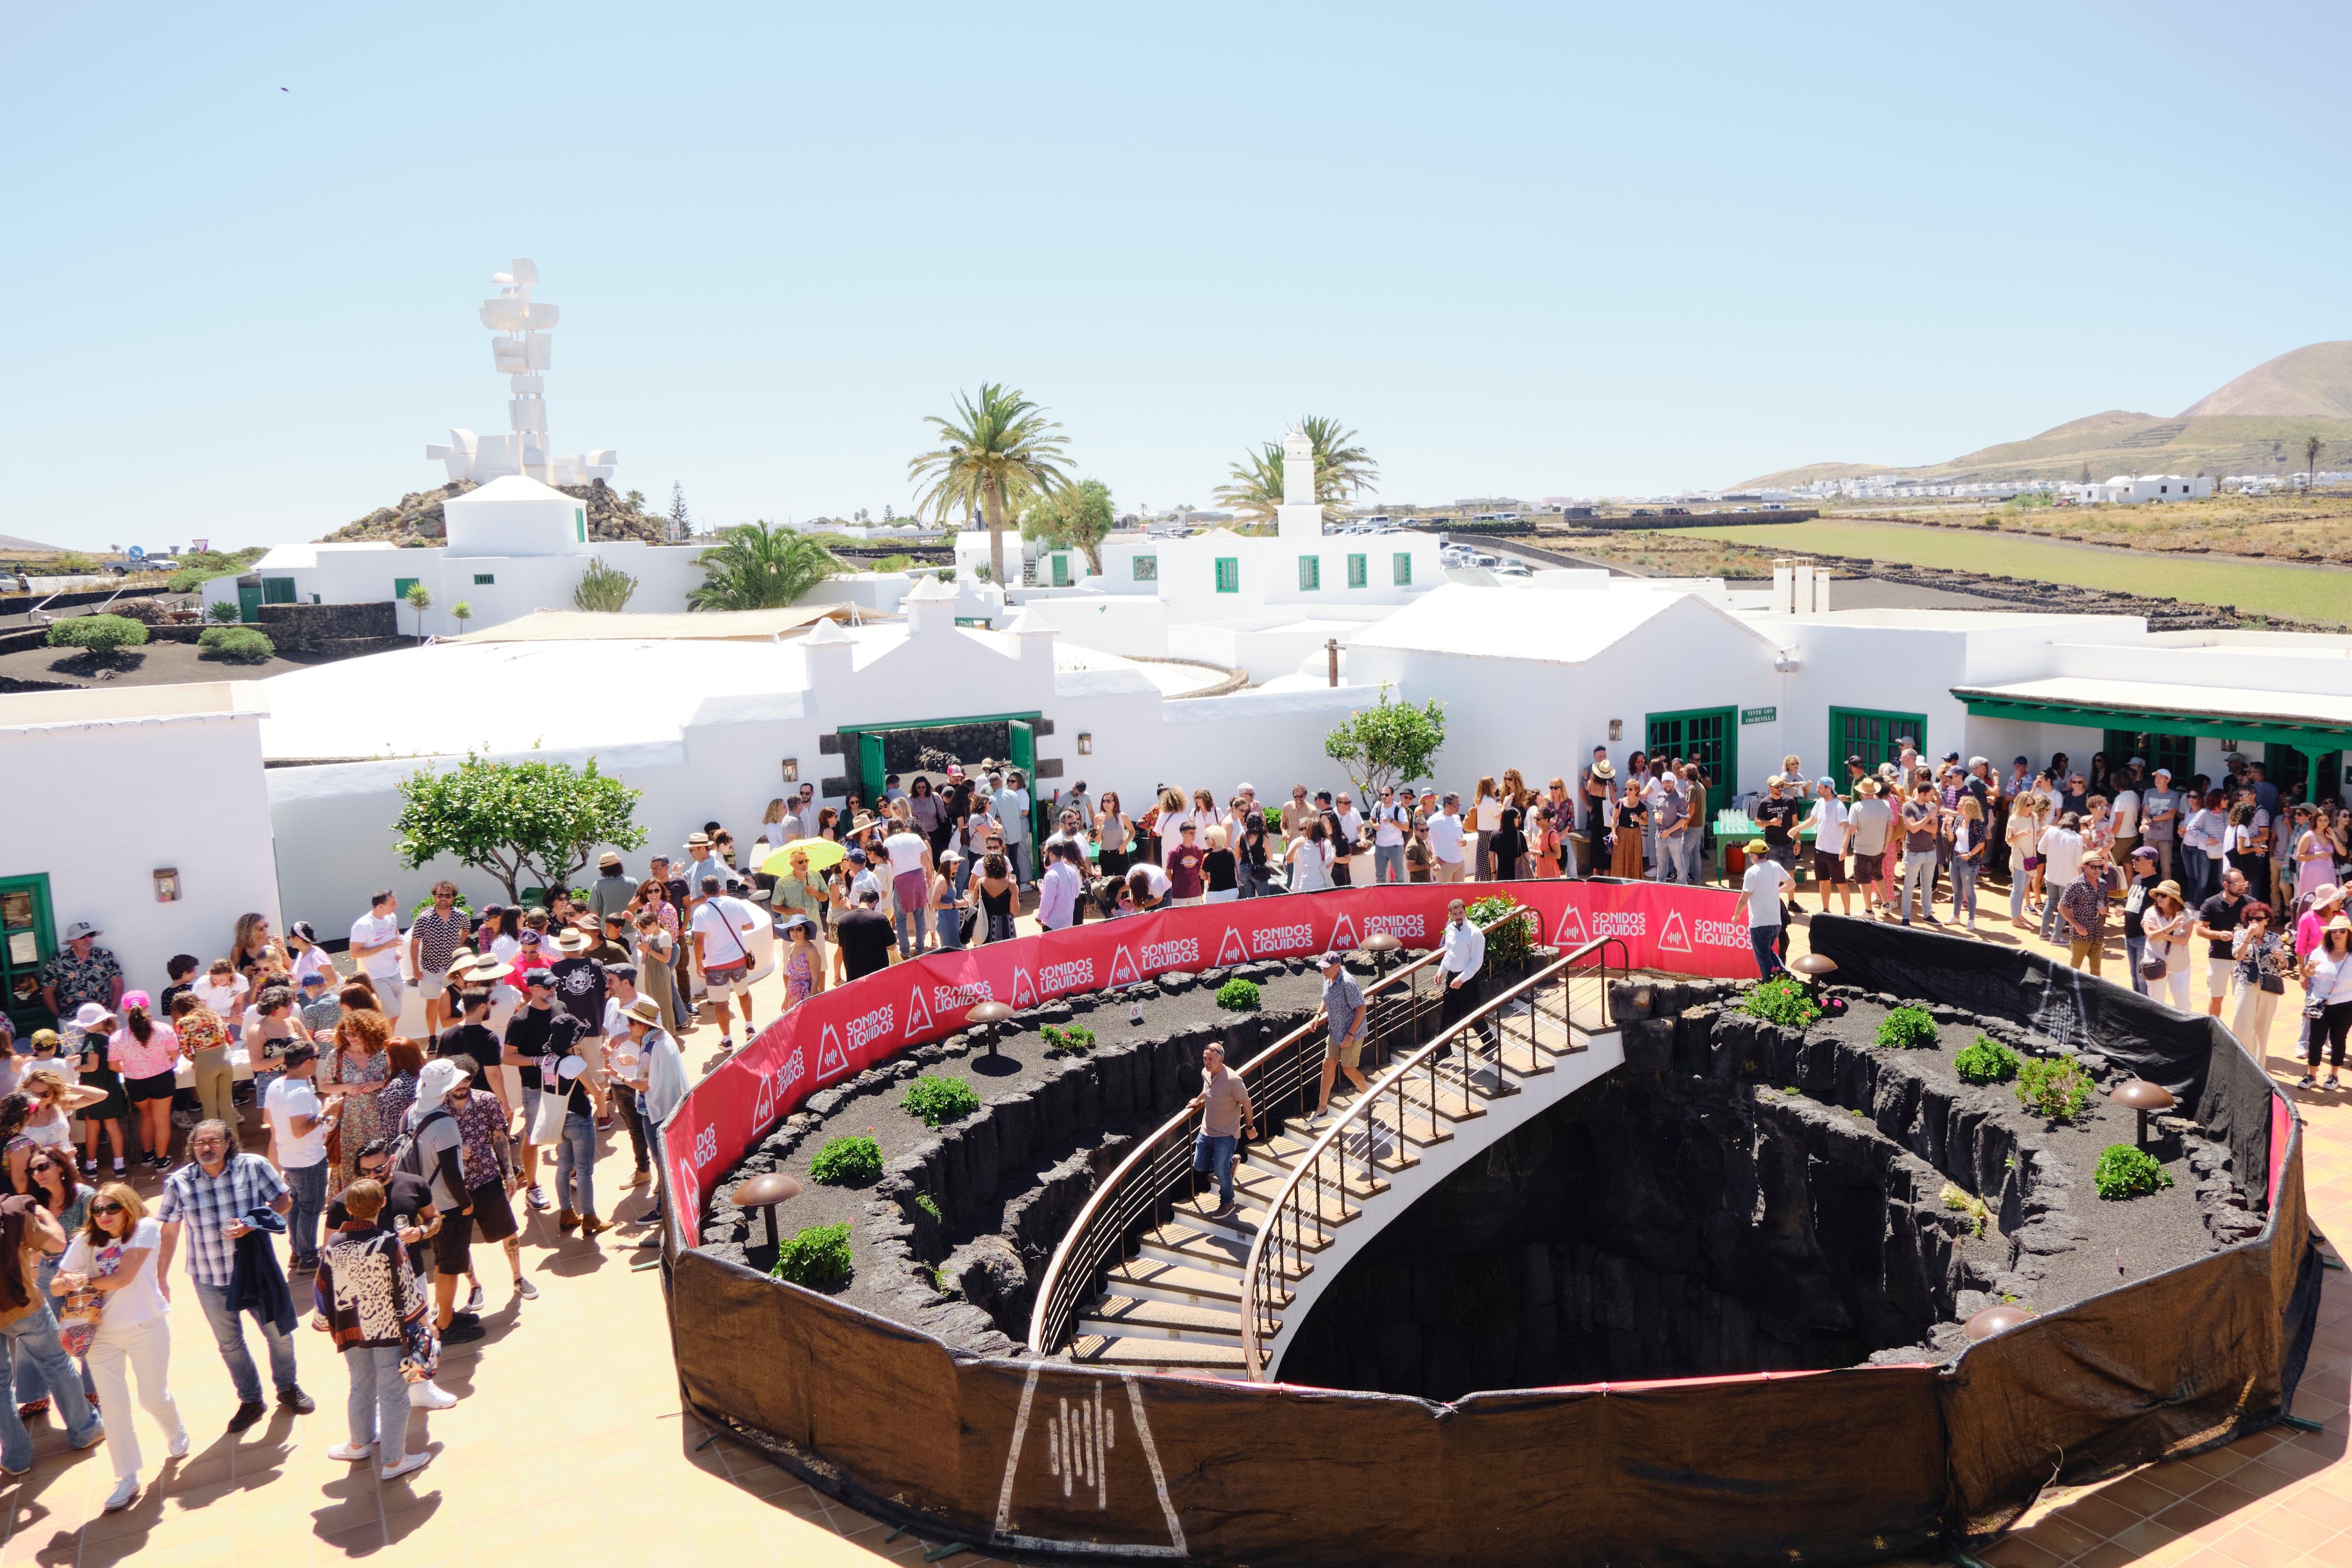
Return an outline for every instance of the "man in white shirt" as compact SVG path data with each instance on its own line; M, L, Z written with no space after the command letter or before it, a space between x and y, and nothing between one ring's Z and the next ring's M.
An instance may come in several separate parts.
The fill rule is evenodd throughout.
M1394 787L1383 787L1371 815L1375 833L1374 861L1374 884L1401 883L1405 880L1404 847L1412 817L1410 808L1398 803Z
M323 1110L314 1085L318 1047L304 1040L289 1047L283 1058L284 1071L267 1089L263 1108L271 1134L270 1157L284 1176L294 1198L289 1223L292 1268L297 1272L314 1271L318 1266L319 1226L326 1205L328 1180L327 1137L339 1118Z
M748 938L762 918L744 902L723 893L715 869L702 876L699 901L691 915L691 934L696 959L705 980L707 996L721 1030L721 1052L733 1049L730 998L739 996L748 1040L752 1018Z
M1441 1033L1476 1009L1483 1000L1486 979L1484 966L1485 933L1467 919L1464 901L1457 899L1449 902L1447 921L1440 939L1442 952L1438 978L1442 990ZM1496 1039L1491 1017L1480 1024L1480 1033L1491 1045ZM1451 1054L1451 1046L1440 1055Z
M933 862L928 839L904 822L882 844L889 866L898 947L902 957L910 957L923 951L927 934L926 907Z
M2141 829L2143 841L2157 851L2159 861L2159 880L2168 880L2173 878L2173 855L2179 830L2181 796L2172 789L2170 770L2159 767L2154 772L2149 788L2144 793L2141 803Z
M2059 910L2064 889L2079 879L2084 846L2079 831L2080 818L2071 811L2061 816L2057 824L2044 830L2036 848L2043 862L2043 884L2045 902L2040 931L2044 941L2056 941L2056 932L2065 928L2060 922Z
M1813 863L1823 913L1828 911L1831 891L1837 890L1842 900L1842 913L1851 916L1852 886L1843 872L1843 858L1852 828L1849 810L1838 796L1834 780L1825 775L1817 782L1815 801L1804 826L1814 835Z
M1026 888L1034 875L1028 857L1028 833L1031 799L1019 769L1007 773L1004 785L993 795L993 810L1003 833L1006 855L1016 883Z
M1331 847L1339 858L1335 868L1337 885L1353 885L1355 879L1352 873L1356 863L1352 852L1364 837L1365 817L1356 808L1351 795L1342 791L1338 797L1336 817L1339 830L1339 839Z
M1853 854L1853 880L1864 890L1866 916L1885 906L1879 893L1884 882L1885 859L1895 826L1894 807L1881 796L1879 781L1867 777L1857 783L1853 800L1846 812L1850 845Z
M1433 868L1434 880L1443 883L1460 882L1464 878L1464 837L1457 794L1448 793L1443 799L1441 811L1427 823L1426 835L1435 863Z
M2137 789L2126 783L2116 790L2111 805L2111 816L2114 826L2111 859L2116 866L2127 866L2138 844L2141 830L2142 797Z
M1036 916L1042 929L1051 931L1063 930L1075 923L1076 903L1084 885L1082 847L1074 840L1060 837L1046 850L1046 868L1040 880Z
M818 836L818 822L821 806L815 796L814 784L804 783L799 786L799 791L789 810L798 824L795 837L799 838L813 838Z
M1762 979L1769 980L1784 971L1779 949L1782 932L1782 900L1794 887L1786 870L1776 861L1767 858L1764 841L1757 838L1748 847L1748 865L1742 882L1742 899L1747 910L1752 945Z
M404 994L401 975L401 934L394 893L388 889L376 892L371 900L371 912L352 923L349 952L369 976L383 1005L382 1010L397 1026Z

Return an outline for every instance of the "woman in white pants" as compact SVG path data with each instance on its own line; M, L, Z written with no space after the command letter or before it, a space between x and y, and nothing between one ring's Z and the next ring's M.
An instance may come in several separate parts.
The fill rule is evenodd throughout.
M2162 959L2166 967L2163 976L2146 982L2149 994L2183 1014L2190 1012L2191 938L2196 923L2196 912L2184 903L2178 882L2166 879L2150 890L2147 906L2142 914L2145 961Z
M168 1387L170 1341L165 1302L158 1288L155 1255L160 1244L160 1223L146 1216L142 1202L129 1184L114 1181L101 1185L90 1203L88 1223L71 1238L50 1289L59 1297L93 1289L103 1306L88 1351L88 1365L108 1423L106 1446L118 1482L104 1506L110 1512L128 1507L138 1495L142 1455L131 1414L131 1385L135 1374L138 1402L165 1435L169 1458L177 1460L189 1453L190 1437Z

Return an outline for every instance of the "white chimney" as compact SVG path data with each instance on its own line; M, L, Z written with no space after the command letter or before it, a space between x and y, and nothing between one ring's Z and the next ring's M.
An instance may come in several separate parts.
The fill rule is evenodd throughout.
M1790 559L1776 559L1773 563L1772 586L1769 613L1775 615L1790 615L1795 613L1795 565Z
M847 683L852 672L856 640L849 637L837 622L829 617L817 623L810 631L797 640L806 667L808 692L821 709L827 696L845 702Z
M959 595L954 587L933 575L925 575L902 597L899 607L906 616L908 638L919 638L953 631Z
M1277 536L1286 539L1320 539L1323 532L1321 510L1316 500L1314 459L1311 442L1301 427L1294 426L1284 442L1284 491L1282 504L1276 508Z
M1051 681L1055 666L1055 640L1058 630L1033 607L1024 607L1003 635L1008 639L1009 648L1026 668L1041 668L1045 680Z

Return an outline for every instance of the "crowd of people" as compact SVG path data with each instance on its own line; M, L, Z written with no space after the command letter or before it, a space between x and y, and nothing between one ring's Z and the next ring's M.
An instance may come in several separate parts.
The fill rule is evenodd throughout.
M22 1475L32 1463L28 1422L56 1416L75 1451L104 1443L117 1476L108 1510L136 1500L144 1462L133 1403L155 1426L171 1459L189 1453L190 1431L170 1391L171 1310L177 1284L201 1313L239 1400L226 1430L240 1434L278 1407L300 1415L315 1408L297 1376L304 1322L346 1363L348 1437L330 1454L396 1479L430 1461L406 1447L411 1410L457 1403L433 1378L443 1349L484 1337L477 1246L498 1249L517 1303L538 1299L522 1245L560 1248L611 1230L593 1191L599 1133L627 1137L635 1165L622 1195L653 1186L659 1125L686 1092L677 976L691 972L723 1032L739 989L750 1026L743 943L761 918L712 870L695 897L677 886L710 852L701 842L620 898L607 875L584 906L561 891L540 907L466 911L446 880L404 930L389 890L352 925L345 972L305 923L278 937L259 914L239 920L225 959L173 958L161 993L132 989L96 927L78 923L43 974L44 999L61 1024L16 1041L0 1022L0 1247L22 1258L22 1269L0 1268L0 1331L10 1342L0 1405L0 1470ZM647 1190L642 1246L659 1245L658 1205ZM248 1319L269 1364L267 1391L248 1340Z

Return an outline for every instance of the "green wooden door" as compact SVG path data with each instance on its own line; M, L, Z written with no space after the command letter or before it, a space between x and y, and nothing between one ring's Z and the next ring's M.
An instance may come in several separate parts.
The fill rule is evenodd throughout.
M868 810L877 809L881 799L886 773L883 736L877 733L860 732L857 737L858 748L859 777L855 792L860 796Z
M1645 721L1646 750L1652 756L1678 757L1696 762L1726 798L1738 792L1737 741L1738 720L1738 710L1726 708L1647 715Z
M259 619L258 611L264 601L263 590L259 583L240 581L237 584L237 592L240 621L248 624L257 623Z
M1036 773L1035 733L1032 724L1023 720L1008 721L1010 761L1021 772L1031 798L1031 844L1043 843L1043 797Z
M1865 768L1874 773L1882 763L1898 761L1900 752L1899 739L1910 736L1925 756L1927 739L1925 715L1832 707L1829 710L1831 752L1822 773L1845 784L1844 758L1859 755Z
M5 1005L20 1041L34 1029L55 1026L39 989L41 970L56 950L47 877L40 875L9 878L0 878L0 985L5 985Z

